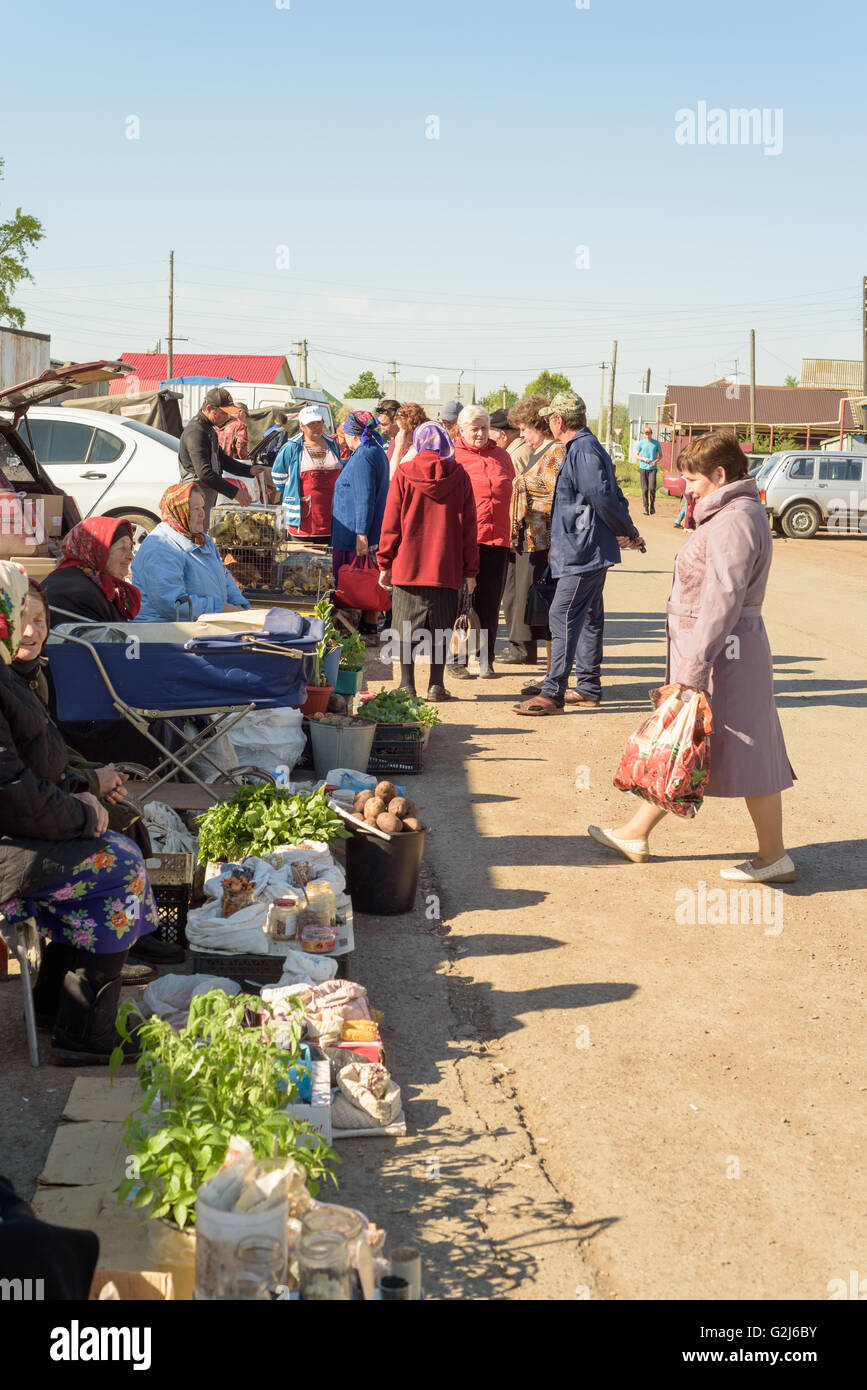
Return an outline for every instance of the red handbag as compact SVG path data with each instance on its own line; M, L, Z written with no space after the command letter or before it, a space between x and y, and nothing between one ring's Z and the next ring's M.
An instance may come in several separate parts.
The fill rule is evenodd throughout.
M387 611L391 606L391 596L379 582L380 569L369 552L366 556L357 556L347 564L341 566L338 572L335 600L335 606L346 608L374 611Z

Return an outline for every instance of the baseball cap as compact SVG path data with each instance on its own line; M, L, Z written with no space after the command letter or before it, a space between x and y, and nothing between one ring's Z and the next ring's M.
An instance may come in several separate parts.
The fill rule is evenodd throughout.
M547 417L553 415L566 416L576 414L586 414L586 405L582 398L575 392L571 390L567 390L556 393L549 405L540 409L538 413L540 417Z
M440 416L441 420L451 423L456 421L462 409L464 408L463 403L457 400L449 400L442 405L440 412Z
M298 418L300 424L308 424L317 421L322 421L324 418L321 409L316 406L312 405L304 408L300 411Z
M228 391L220 387L213 387L205 395L203 401L203 405L207 405L212 407L223 408L234 405L232 397Z

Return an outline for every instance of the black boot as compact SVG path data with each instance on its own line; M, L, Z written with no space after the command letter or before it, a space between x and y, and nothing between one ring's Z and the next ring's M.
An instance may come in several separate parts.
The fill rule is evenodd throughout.
M113 1049L121 1043L115 1025L122 985L118 967L117 977L100 982L101 972L91 969L86 973L84 967L68 972L64 980L52 1044L52 1061L57 1065L108 1065ZM125 1061L136 1056L135 1050L125 1047Z
M416 695L414 664L411 662L407 664L402 662L400 666L401 676L400 683L398 689Z

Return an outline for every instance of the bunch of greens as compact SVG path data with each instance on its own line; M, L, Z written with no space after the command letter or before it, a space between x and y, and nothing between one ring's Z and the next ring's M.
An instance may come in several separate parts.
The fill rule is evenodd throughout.
M382 723L416 723L431 727L440 721L436 706L405 690L387 690L382 687L376 696L364 702L358 712L362 717Z
M199 857L201 862L236 861L250 855L263 856L280 846L294 844L304 840L330 841L349 837L344 822L328 805L324 786L311 794L300 794L266 784L247 784L238 789L229 801L215 804L199 818Z
M315 650L314 659L313 679L311 683L315 685L322 685L327 683L322 670L322 663L334 646L338 645L338 633L333 624L333 605L327 600L323 598L318 601L314 607L313 612L313 617L323 621L324 625L323 635Z
M262 1026L243 1027L246 1010L273 1016L272 1008L256 996L228 996L220 989L192 999L187 1027L178 1031L157 1016L144 1021L133 999L124 1002L116 1023L121 1037L129 1040L129 1023L139 1024L135 1037L141 1050L137 1065L142 1092L142 1111L129 1117L124 1127L134 1171L118 1188L121 1203L134 1193L133 1207L149 1207L147 1218L168 1218L181 1228L194 1225L197 1190L221 1168L233 1134L248 1139L256 1158L292 1158L304 1168L309 1190L316 1195L319 1177L335 1179L328 1165L339 1160L313 1127L288 1115L285 1108L298 1094L289 1070L298 1065L303 1009L299 1002L289 1028L289 1045L286 1049L268 1041ZM114 1079L123 1057L120 1046L111 1057L111 1074Z
M356 631L341 640L342 653L339 665L341 670L357 671L363 667L366 650L364 640L360 633Z

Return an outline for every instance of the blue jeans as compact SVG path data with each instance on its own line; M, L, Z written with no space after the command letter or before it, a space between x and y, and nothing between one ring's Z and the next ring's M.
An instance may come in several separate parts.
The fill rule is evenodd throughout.
M604 619L603 592L607 571L607 567L575 575L565 575L559 579L549 614L551 637L551 666L542 685L541 693L560 705L563 701L573 660L577 670L577 689L581 693L597 700L601 694L601 672Z
M676 519L676 523L682 523L686 515L687 503L686 497L684 496L680 510Z

